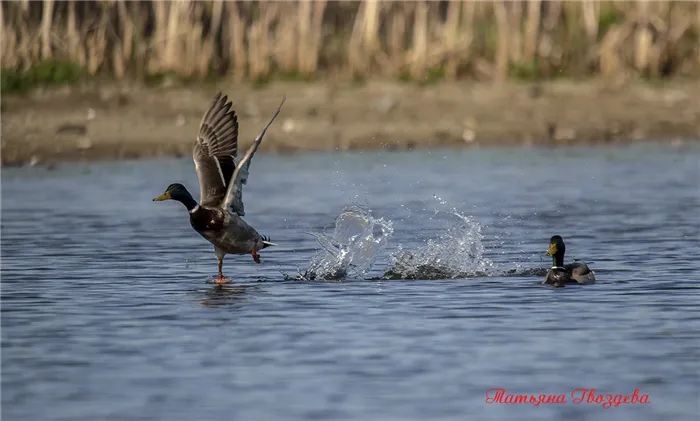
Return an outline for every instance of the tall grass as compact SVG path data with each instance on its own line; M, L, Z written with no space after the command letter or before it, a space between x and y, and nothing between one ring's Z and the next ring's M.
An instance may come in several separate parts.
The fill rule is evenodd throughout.
M70 63L90 75L107 74L119 79L126 77L142 79L171 73L186 78L219 77L259 81L275 76L302 78L321 77L394 77L420 81L429 78L473 78L501 81L511 78L531 78L599 76L610 77L633 73L654 77L700 74L700 2L619 2L597 1L575 2L530 0L525 2L399 1L302 1L298 2L200 1L30 1L1 2L0 43L4 89L7 78L33 71L44 63Z

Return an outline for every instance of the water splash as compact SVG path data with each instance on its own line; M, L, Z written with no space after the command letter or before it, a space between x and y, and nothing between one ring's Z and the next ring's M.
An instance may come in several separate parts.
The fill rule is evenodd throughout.
M457 219L457 223L445 231L436 239L429 239L425 245L415 250L405 250L400 246L396 252L391 255L392 265L383 275L383 279L449 279L482 276L489 276L494 267L493 263L484 256L482 226L471 217L462 214L452 207L447 212L450 217ZM442 205L447 205L446 201L436 196L436 200ZM435 213L446 212L438 209Z
M313 234L322 248L312 259L306 271L298 276L297 279L308 280L338 280L348 278L359 278L364 276L372 267L378 255L386 246L389 239L393 233L392 221L373 217L366 207L358 205L351 205L344 208L335 221L335 227L331 237L324 234Z

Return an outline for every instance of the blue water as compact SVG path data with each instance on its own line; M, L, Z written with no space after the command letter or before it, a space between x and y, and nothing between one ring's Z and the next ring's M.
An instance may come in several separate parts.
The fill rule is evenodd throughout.
M192 159L61 165L55 170L20 168L2 169L2 420L437 420L697 420L700 413L700 243L700 148L696 143L680 147L649 145L612 148L437 150L429 152L280 155L256 155L244 194L248 222L281 246L263 250L261 266L249 256L226 256L223 273L235 281L223 287L206 283L217 273L213 247L191 229L185 209L176 202L151 202L172 182L182 182L198 195ZM302 281L292 279L324 253L311 232L328 234L344 206L356 203L392 231L369 271L336 281ZM542 277L526 271L551 265L544 253L551 235L561 234L567 242L567 259L584 258L596 272L597 285L554 288L538 284ZM397 253L409 251L430 264L445 264L457 279L377 280L394 264ZM575 388L595 388L599 394L647 394L650 402L605 409L599 404L574 404L570 394ZM495 387L519 394L566 394L568 403L559 405L487 404L486 392Z

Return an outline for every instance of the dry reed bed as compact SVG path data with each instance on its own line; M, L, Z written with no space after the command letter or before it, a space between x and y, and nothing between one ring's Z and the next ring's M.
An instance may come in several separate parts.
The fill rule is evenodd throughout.
M55 58L76 62L90 74L110 74L118 79L173 72L184 77L227 76L237 81L263 79L275 74L302 78L311 75L366 77L375 75L413 79L474 77L479 79L500 81L512 76L529 77L601 75L607 77L635 72L650 76L700 75L700 2L603 2L597 1L575 2L529 0L525 2L423 1L390 2L308 1L295 2L191 1L155 2L113 1L26 1L2 2L0 25L2 68L23 71L46 59Z

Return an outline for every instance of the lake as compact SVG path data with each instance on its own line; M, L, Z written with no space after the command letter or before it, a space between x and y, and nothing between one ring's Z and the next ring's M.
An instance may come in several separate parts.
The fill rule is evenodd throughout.
M151 202L172 182L182 182L198 197L198 185L191 158L125 162L61 164L54 171L41 168L2 168L2 410L3 420L467 420L696 420L700 409L700 260L700 146L689 143L679 147L647 144L624 147L533 149L508 148L387 152L327 153L274 156L259 152L252 163L250 180L244 189L245 219L279 246L262 250L260 266L249 255L225 257L224 272L234 283L222 286L209 283L218 269L212 246L191 229L185 208L177 202ZM566 262L583 258L596 273L597 284L556 288L539 284L552 259L544 255L552 235L562 235L567 245ZM499 388L516 395L565 395L566 403L534 405L487 402L488 390ZM648 402L605 407L599 402L574 403L574 389L594 389L597 395L647 394Z

